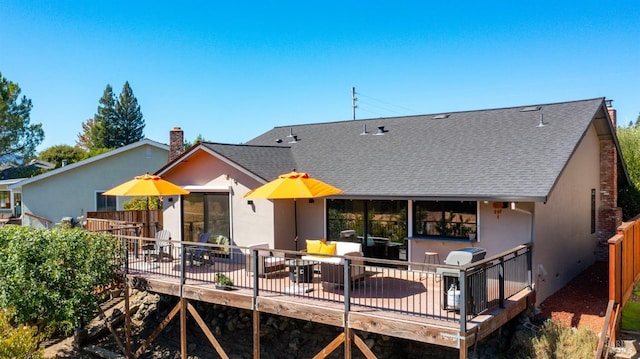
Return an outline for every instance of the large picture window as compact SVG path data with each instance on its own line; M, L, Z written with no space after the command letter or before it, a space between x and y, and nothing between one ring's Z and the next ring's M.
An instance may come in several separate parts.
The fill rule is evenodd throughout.
M220 235L230 238L230 224L229 193L193 193L183 196L183 234L186 241L198 241L200 233L210 232L210 242L213 242Z
M362 242L365 256L390 259L404 259L400 253L406 249L405 239L407 235L407 201L403 200L348 200L336 199L327 201L327 237L331 240L339 240L341 231L353 229L356 233L356 239Z
M416 201L414 204L414 210L413 237L443 237L465 239L469 239L471 233L476 233L477 219L477 202L463 201Z

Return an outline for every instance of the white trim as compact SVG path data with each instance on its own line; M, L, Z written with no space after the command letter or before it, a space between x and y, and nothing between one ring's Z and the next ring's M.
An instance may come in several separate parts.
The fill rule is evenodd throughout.
M191 192L231 192L231 186L204 186L190 185L189 185L181 187Z

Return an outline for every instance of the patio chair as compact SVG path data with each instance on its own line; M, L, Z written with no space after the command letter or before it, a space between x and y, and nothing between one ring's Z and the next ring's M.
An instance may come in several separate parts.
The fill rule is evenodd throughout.
M213 261L213 258L211 256L210 249L203 245L201 244L210 242L209 241L210 235L209 231L200 234L198 241L198 243L201 243L196 249L190 252L187 259L190 265L198 265L203 264L207 261Z
M283 252L278 252L269 250L269 245L266 243L259 243L257 244L249 245L245 252L245 263L246 273L249 274L254 273L252 253L256 248L258 251L258 271L257 269L258 276L267 277L271 274L283 271L285 268L285 256Z
M170 259L173 259L171 253L171 236L170 231L166 230L163 230L156 232L155 237L156 241L142 245L142 249L144 258L145 261L149 261L150 258L155 258L156 261L161 261L164 256Z

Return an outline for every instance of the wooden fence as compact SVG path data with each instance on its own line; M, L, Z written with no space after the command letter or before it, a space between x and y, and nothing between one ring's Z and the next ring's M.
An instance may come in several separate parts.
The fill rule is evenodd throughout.
M109 220L120 225L132 224L133 223L142 225L142 233L139 233L139 236L153 238L156 232L163 229L162 227L163 221L163 210L128 210L126 211L94 212L86 212L87 220L92 219L102 219Z
M640 279L640 214L630 221L624 223L618 227L617 234L608 240L609 253L609 302L605 318L605 324L602 331L598 347L597 358L601 358L606 357L610 344L615 344L617 331L622 310L625 304L631 296L635 285Z

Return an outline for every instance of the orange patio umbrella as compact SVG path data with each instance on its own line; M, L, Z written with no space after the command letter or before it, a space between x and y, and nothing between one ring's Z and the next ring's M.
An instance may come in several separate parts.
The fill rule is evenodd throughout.
M145 175L137 176L133 179L108 190L108 191L102 193L103 195L112 196L147 196L147 207L148 205L148 196L155 196L184 195L191 193L190 192L168 181L164 180L157 176L146 173Z
M310 177L308 173L300 173L293 171L289 173L280 175L278 178L259 187L245 194L243 198L252 199L294 199L294 204L295 238L297 251L297 210L296 199L305 199L316 198L345 193L340 189L319 180Z
M141 176L137 176L133 179L117 186L103 193L103 195L116 196L154 196L177 195L182 195L189 194L190 192L168 181L161 179L159 176L151 175L147 174Z

